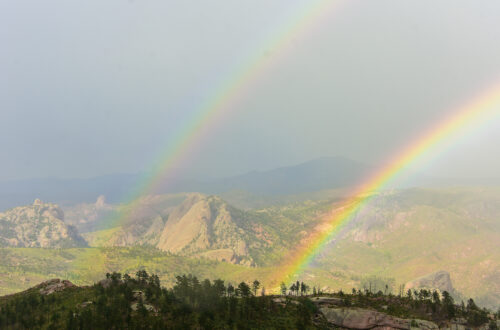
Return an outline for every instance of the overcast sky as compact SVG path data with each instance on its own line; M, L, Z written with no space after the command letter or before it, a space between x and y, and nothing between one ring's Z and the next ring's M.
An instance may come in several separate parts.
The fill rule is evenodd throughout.
M221 121L202 137L191 160L189 172L203 173L208 176L222 176L298 163L318 157L338 155L369 163L381 163L439 118L452 113L458 106L500 80L500 1L421 1L347 1L338 6L325 6L326 12L304 26L290 42L273 52L265 43L291 22L289 18L299 16L306 1L290 0L214 1L117 0L53 1L0 0L0 180L39 177L89 177L103 174L148 171L156 158L189 120L202 102L250 56L263 56L269 62ZM500 124L498 118L453 144L431 162L417 168L431 176L500 177Z

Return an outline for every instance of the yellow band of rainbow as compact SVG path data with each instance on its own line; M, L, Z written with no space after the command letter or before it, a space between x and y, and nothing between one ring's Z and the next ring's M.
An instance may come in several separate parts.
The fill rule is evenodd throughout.
M342 207L336 210L334 214L326 219L322 225L317 227L321 229L314 232L297 246L293 250L272 277L274 284L281 282L287 282L295 276L299 275L315 257L337 234L370 199L408 166L426 155L439 151L441 146L465 133L469 128L480 127L482 123L500 116L500 86L495 86L451 114L452 115L439 122L396 155L391 161L368 180L354 190L352 196L341 203Z
M216 125L223 120L225 116L236 108L235 106L241 98L245 96L260 76L269 71L273 64L279 61L281 55L285 54L291 40L302 35L320 21L319 17L333 14L346 1L336 0L311 0L304 3L301 7L296 9L272 35L270 39L265 41L257 53L250 55L246 61L239 67L202 103L193 109L194 115L191 120L180 130L180 134L170 141L163 152L155 162L150 174L143 176L134 190L129 193L122 203L126 208L116 215L106 220L108 227L117 226L127 221L130 216L141 204L141 197L156 193L162 185L169 184L164 181L175 176L175 172L182 168L196 148L202 143L204 137L209 134L209 130L214 130ZM273 55L270 57L263 55L260 50L265 49Z

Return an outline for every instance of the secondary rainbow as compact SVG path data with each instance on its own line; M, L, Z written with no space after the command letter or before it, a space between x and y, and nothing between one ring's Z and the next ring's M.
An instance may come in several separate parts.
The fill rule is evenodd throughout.
M313 27L315 22L320 21L320 16L330 13L344 1L334 0L321 0L319 1L307 1L302 7L297 10L295 15L285 20L285 24L266 42L259 49L258 53L251 56L220 85L216 91L201 104L196 107L195 114L175 138L168 145L155 163L156 165L148 175L141 178L140 183L124 200L122 204L125 206L119 214L107 221L110 226L118 225L125 221L133 211L137 209L140 204L141 197L150 194L154 194L167 178L175 176L175 171L181 168L183 163L187 161L190 153L194 153L195 148L202 143L202 137L206 136L209 130L213 130L216 124L223 119L224 114L234 109L239 99L244 96L261 75L278 59L280 54L284 54L292 39L298 37ZM262 49L273 56L266 56L261 53Z
M328 217L319 227L323 229L314 232L298 246L295 249L272 277L274 284L282 282L288 282L301 273L307 266L325 247L367 202L407 167L425 156L429 156L442 148L446 143L451 142L468 131L500 115L500 85L495 87L480 95L470 102L456 110L449 116L432 127L405 148L374 175L356 189L349 198L340 203L341 207L337 208L332 215Z

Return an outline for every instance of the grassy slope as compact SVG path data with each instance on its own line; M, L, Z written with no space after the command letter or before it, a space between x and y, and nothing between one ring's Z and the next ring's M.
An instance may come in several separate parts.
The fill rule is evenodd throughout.
M82 235L87 242L90 247L96 247L105 246L108 241L112 238L114 234L122 229L122 227L121 226L117 226L112 228L94 231L93 232L85 233Z
M190 259L166 254L160 251L148 248L139 247L121 248L87 248L58 250L50 249L22 248L8 248L0 249L0 259L4 261L0 266L0 295L8 294L24 290L50 278L58 278L67 279L78 285L89 285L99 280L101 276L107 272L135 273L138 269L144 268L149 272L158 274L163 283L168 286L173 285L176 275L192 273L199 277L212 279L221 278L234 284L243 281L250 282L258 278L269 293L277 288L269 288L276 267L264 267L254 268L201 259ZM346 280L327 271L319 271L317 281L308 281L313 285L320 285L334 288L341 287Z
M0 249L0 295L16 292L27 288L49 278L60 278L67 279L79 285L91 284L96 281L107 272L118 271L124 273L134 273L139 269L144 268L151 272L159 274L164 284L172 284L176 275L186 273L192 273L204 278L213 278L222 277L227 280L238 281L269 272L264 269L257 269L234 265L227 263L196 259L190 259L169 255L157 250L138 247L132 248L89 248L57 250L53 249L23 248L6 248Z

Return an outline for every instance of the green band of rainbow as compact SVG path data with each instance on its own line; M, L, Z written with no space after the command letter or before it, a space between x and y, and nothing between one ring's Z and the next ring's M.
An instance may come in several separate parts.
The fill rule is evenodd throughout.
M287 18L281 28L266 42L258 49L265 49L273 55L269 58L260 53L250 56L228 79L216 89L216 92L196 108L193 118L168 145L165 150L155 162L156 166L152 169L151 174L143 177L138 185L123 202L126 207L117 215L107 220L108 226L116 226L126 221L130 216L141 204L141 197L150 194L157 192L160 185L165 184L165 179L175 176L175 171L179 170L188 159L189 154L194 152L197 147L215 126L219 122L223 120L225 115L235 109L235 104L243 97L262 74L268 71L267 69L279 60L281 54L285 54L291 40L298 37L319 21L320 16L332 13L343 2L339 0L315 0L306 2L303 6L297 9L292 17Z
M438 151L447 143L462 135L470 129L481 126L481 124L500 116L500 86L496 86L456 111L449 117L444 119L405 148L384 167L354 191L351 197L341 203L342 207L335 210L334 214L328 217L318 228L322 228L313 233L299 244L273 276L275 283L287 282L294 277L300 275L317 254L322 251L325 247L367 202L408 166L425 156Z
M324 13L331 11L343 2L334 0L308 1L305 6L299 9L297 15L289 19L271 40L258 49L266 49L274 55L270 59L260 54L252 56L225 81L207 101L197 107L193 119L169 145L156 162L157 166L153 169L152 174L143 178L137 187L124 202L127 206L126 210L108 221L113 225L118 225L125 221L140 205L142 196L155 193L164 178L173 176L176 169L180 168L203 138L225 115L234 109L234 104L240 100L263 73L279 58L278 54L285 53L290 40L306 30ZM301 273L314 258L338 233L369 200L373 197L375 192L381 189L408 166L423 156L436 150L447 141L482 122L499 114L500 110L500 88L497 87L457 111L450 117L439 123L396 156L389 164L358 188L349 199L345 200L332 216L325 220L320 230L314 232L299 244L272 277L279 283Z

